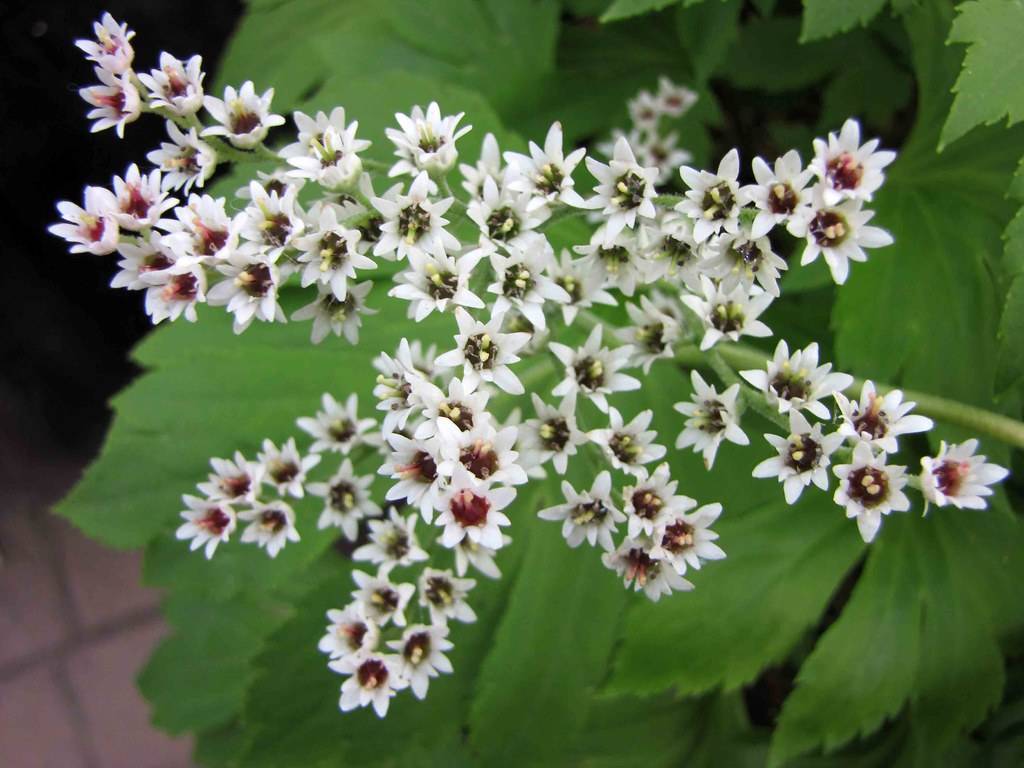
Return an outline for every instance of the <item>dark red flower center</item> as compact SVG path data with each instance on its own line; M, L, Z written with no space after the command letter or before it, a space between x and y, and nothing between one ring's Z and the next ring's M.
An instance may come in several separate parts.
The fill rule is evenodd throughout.
M479 526L484 525L491 505L488 499L484 496L479 495L470 489L464 489L453 495L448 507L458 523L464 527Z

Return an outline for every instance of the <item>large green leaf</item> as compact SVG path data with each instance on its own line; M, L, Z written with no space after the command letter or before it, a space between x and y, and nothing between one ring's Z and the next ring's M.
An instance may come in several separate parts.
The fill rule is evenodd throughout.
M829 37L856 27L865 25L873 19L889 1L887 0L804 0L804 9L801 39L807 41Z

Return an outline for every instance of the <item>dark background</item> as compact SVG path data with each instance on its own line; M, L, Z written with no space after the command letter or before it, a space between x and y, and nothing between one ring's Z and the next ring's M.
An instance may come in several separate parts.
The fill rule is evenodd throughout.
M145 72L154 67L162 49L180 58L201 53L210 88L218 58L243 8L240 0L113 0L105 3L79 2L0 3L3 35L2 98L0 102L0 206L3 234L0 238L0 454L0 492L32 481L33 468L54 459L80 458L83 464L97 451L109 421L108 399L138 372L128 359L128 350L151 326L142 309L142 293L111 289L108 284L115 271L116 256L69 255L65 243L45 230L58 219L55 203L62 198L80 204L84 185L110 186L112 175L121 175L132 161L148 168L144 155L165 137L162 121L147 115L128 126L123 140L110 130L91 135L85 115L89 108L76 91L95 82L91 66L73 40L92 37L92 22L108 11L134 29L135 69Z

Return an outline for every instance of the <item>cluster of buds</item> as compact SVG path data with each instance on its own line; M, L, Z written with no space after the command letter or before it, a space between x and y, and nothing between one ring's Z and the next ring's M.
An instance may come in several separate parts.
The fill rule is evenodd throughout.
M265 145L268 129L282 122L249 82L220 99L202 97L199 64L161 55L161 69L146 76L132 74L131 32L107 17L85 49L119 91L96 117L120 128L142 109L165 117L173 143L149 156L159 167L144 175L135 165L109 189L88 188L84 208L61 202L65 222L52 228L78 251L122 256L113 285L144 290L153 319L196 319L196 303L226 306L239 333L254 321L285 322L277 293L287 281L317 293L292 319L312 319L314 343L334 332L356 344L371 284L356 275L390 261L399 265L387 297L404 302L414 324L435 313L451 317L454 343L440 354L408 337L376 360L378 421L359 418L355 395L342 404L325 394L322 411L297 423L314 440L304 456L291 438L280 448L266 440L257 459L217 460L200 496L187 496L179 536L211 556L243 520L242 542L255 542L272 556L300 536L292 503L310 495L324 500L318 523L356 544L352 558L375 566L375 573L356 571L353 601L335 613L321 646L334 670L347 676L339 703L343 710L371 704L383 716L394 692L407 688L422 699L433 676L451 671L447 620L471 621L469 568L497 578L496 553L509 543L517 488L550 472L562 477L562 501L539 511L540 518L560 522L568 545L598 548L605 565L651 599L693 587L684 574L725 556L711 527L723 510L679 493L650 410L624 414L620 393L638 390L654 364L674 368L681 348L689 349L717 374L722 390L693 370L693 397L674 406L683 416L675 446L699 452L710 471L723 441L748 445L741 423L745 408L756 408L779 424L785 435L765 435L777 454L757 465L756 477L777 477L790 504L810 485L827 491L830 467L839 481L833 499L872 541L885 514L910 508L904 488L917 487L929 504L979 508L1006 471L976 454L977 441L943 447L915 479L888 461L900 436L932 428L897 389L882 394L866 381L857 402L846 399L854 378L820 362L815 343L791 354L784 340L763 369L735 371L716 346L773 334L759 317L781 294L779 277L789 266L772 244L785 232L803 246L802 265L823 256L838 284L846 279L850 263L892 240L866 208L895 155L861 139L855 119L816 144L806 169L796 149L769 163L755 157L752 184L741 185L739 152L730 150L713 173L670 162L688 189L683 197L659 194L666 167L631 134L616 137L607 163L586 156L594 190L582 196L573 177L587 149L565 150L561 124L552 124L542 145L503 153L494 135L485 136L477 163L458 165L465 197L454 195L448 180L459 161L458 140L472 128L434 103L398 116L386 135L397 159L389 168L359 156L368 146L341 107L313 116L295 113L296 140L275 150ZM239 191L245 208L228 217L226 199L193 194L179 207L168 191L202 185L216 164L274 157L280 166ZM659 118L683 114L694 94L663 79L656 95L642 93L629 107L639 133L655 136ZM549 226L576 214L597 222L589 241L555 252ZM522 420L519 400L503 423L491 410L529 392L533 416ZM421 548L415 534L417 519L438 529L431 547ZM342 455L334 475L312 481L327 454ZM621 304L627 319L620 326L592 310ZM559 378L548 401L532 390L554 371ZM378 195L372 178L378 169L396 181ZM373 498L374 473L392 481L383 497ZM197 119L200 103L217 123L205 129ZM839 407L839 430L831 432L830 399ZM583 344L571 344L573 325L584 327ZM457 222L475 232L466 240L455 236Z

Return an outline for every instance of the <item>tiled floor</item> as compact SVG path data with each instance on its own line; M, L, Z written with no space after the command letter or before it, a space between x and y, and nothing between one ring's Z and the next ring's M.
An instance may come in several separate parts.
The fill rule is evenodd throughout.
M0 512L0 764L5 768L184 768L191 765L189 739L172 739L150 727L148 707L135 686L136 674L165 630L159 615L158 594L139 585L139 554L108 550L82 536L67 523L46 511L73 481L77 470L70 464L44 462L22 477L31 479L1 489L4 500Z

